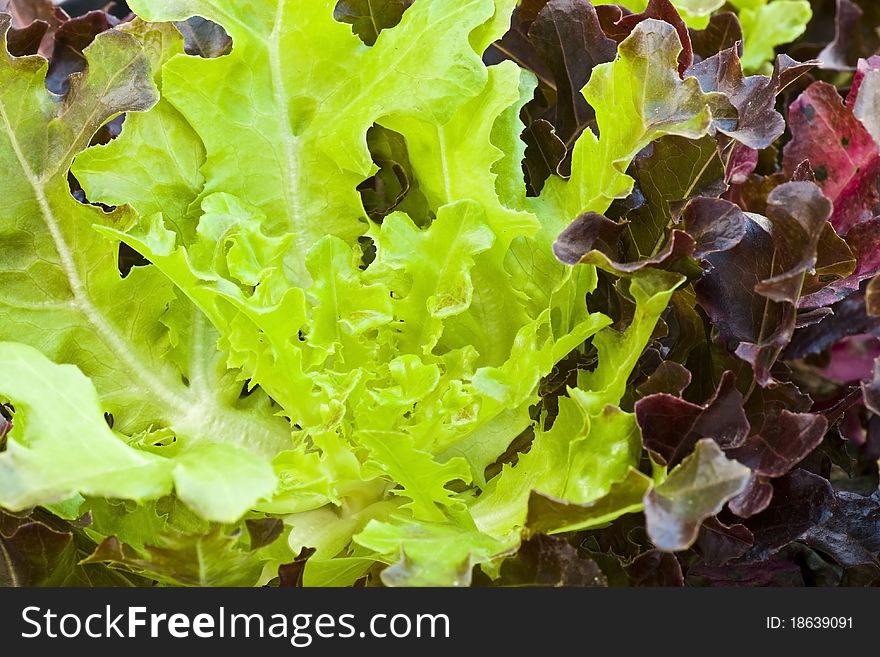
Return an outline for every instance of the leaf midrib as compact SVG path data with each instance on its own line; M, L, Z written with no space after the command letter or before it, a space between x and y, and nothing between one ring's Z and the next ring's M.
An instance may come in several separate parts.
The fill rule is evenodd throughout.
M60 266L68 281L73 299L72 308L81 313L103 338L106 346L125 364L133 378L140 381L160 401L178 414L184 414L188 404L150 372L151 368L145 366L131 351L117 331L91 301L88 297L85 286L77 270L71 250L64 237L45 192L43 179L35 174L26 158L9 118L5 104L0 99L0 118L23 175L32 189L43 219L52 239L60 259Z

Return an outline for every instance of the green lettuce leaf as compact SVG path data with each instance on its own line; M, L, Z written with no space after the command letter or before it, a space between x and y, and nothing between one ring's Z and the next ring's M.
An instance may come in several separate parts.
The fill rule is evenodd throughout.
M185 116L203 141L207 152L205 195L221 192L235 195L266 214L268 232L292 234L298 253L303 254L326 233L350 240L366 230L356 186L373 171L365 132L380 115L407 115L443 122L463 99L475 95L486 81L486 71L467 40L472 31L493 17L496 8L491 0L472 0L462 3L426 0L407 10L397 28L384 30L372 48L363 44L348 26L333 20L333 2L323 0L301 6L286 2L274 3L272 10L210 0L133 2L131 8L145 20L183 20L196 14L224 25L235 43L231 55L213 60L177 56L163 66L163 96ZM305 283L310 279L300 256L286 263L298 282Z
M14 402L24 418L10 433L6 451L0 453L0 505L15 511L63 501L78 493L89 496L136 500L156 499L171 492L172 483L180 497L205 518L229 522L237 520L261 498L273 493L276 483L274 473L266 462L246 451L231 445L205 444L186 451L171 459L133 448L107 426L94 385L76 368L69 365L55 365L35 349L18 343L0 343L0 365L4 374L0 393ZM77 449L72 451L68 446L75 442Z
M257 499L275 487L267 476L268 459L289 440L284 424L256 402L239 404L237 375L227 371L215 348L210 348L212 332L188 305L178 303L173 290L157 271L138 269L122 280L116 266L117 244L100 236L91 226L97 222L113 225L129 223L134 213L123 207L108 214L76 202L68 192L67 171L73 159L104 121L124 110L145 110L156 101L155 91L148 78L148 63L133 37L110 31L98 37L87 51L88 72L72 77L70 91L62 102L45 90L46 61L36 57L13 58L5 54L0 61L4 81L0 102L0 158L5 164L7 192L13 200L0 217L4 266L0 273L4 293L0 302L0 338L29 342L55 361L77 363L98 389L100 414L110 412L118 429L130 435L146 435L164 427L177 437L178 481L187 488L186 498L215 520L237 520ZM67 470L47 443L32 454L34 464L57 469L59 489L45 491L57 478L35 471L15 478L15 505L57 502L60 494L78 491L76 471L83 475L83 491L94 463L70 453L80 464ZM218 480L217 462L234 464L223 477L234 487L237 473L243 476L238 493L219 498L212 491ZM138 492L124 489L125 475L117 478L127 498L155 497L167 487L161 476ZM242 498L239 493L258 481L259 485ZM9 19L0 19L4 35ZM7 391L13 398L19 389Z
M793 41L803 34L813 14L809 0L730 0L732 5L737 8L743 31L744 43L744 52L742 58L743 69L749 71L757 71L763 68L774 59L776 47Z

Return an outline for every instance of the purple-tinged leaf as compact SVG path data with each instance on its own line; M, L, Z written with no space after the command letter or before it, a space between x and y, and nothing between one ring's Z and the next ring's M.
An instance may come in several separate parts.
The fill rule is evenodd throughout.
M680 587L685 585L680 563L674 554L654 549L641 554L630 563L623 567L630 581L631 586L640 587Z
M775 99L778 92L776 79L760 75L744 77L740 60L735 48L730 48L691 66L685 75L697 78L704 92L720 92L726 95L737 112L727 115L713 116L714 125L718 131L753 149L767 148L784 132L785 124L783 118L775 109Z
M608 585L607 579L595 561L580 557L577 550L564 539L541 534L523 541L516 555L504 560L500 570L500 583L505 586L574 587L603 587Z
M746 224L745 236L733 250L710 255L707 259L713 267L699 282L696 287L698 301L722 339L732 348L743 342L756 342L760 339L764 313L773 313L769 326L779 326L783 317L782 310L754 293L755 286L764 278L772 274L774 264L772 259L773 247L772 238L765 228L749 217Z
M655 394L639 400L635 406L635 414L642 433L642 439L645 447L659 463L674 467L689 455L700 440L710 438L723 448L737 447L743 444L749 434L750 426L743 408L743 397L736 388L734 375L728 371L722 378L715 395L705 405L698 405L668 394Z
M565 143L557 136L555 129L549 122L543 119L537 119L529 124L523 134L523 140L526 144L524 164L529 188L532 194L536 195L540 193L546 180L552 175L560 173L559 168L566 156L567 151Z
M554 253L560 262L570 265L575 265L581 262L584 257L597 250L611 258L615 257L620 237L626 226L617 223L598 213L590 212L575 219L558 237L553 247Z
M222 26L214 22L198 16L194 16L184 21L179 21L174 23L183 36L185 52L190 55L206 58L216 58L227 54L231 51L233 43L231 38Z
M819 54L817 58L821 63L823 69L846 71L851 71L855 68L862 51L862 44L858 29L864 13L861 8L851 0L836 0L835 37Z
M689 370L675 361L667 360L661 362L651 375L637 387L638 394L644 398L658 394L665 394L680 397L692 380L692 376Z
M726 457L717 444L712 439L705 439L698 442L692 454L682 461L661 484L654 487L645 497L645 516L648 533L656 548L665 551L675 551L687 549L696 541L700 526L704 520L719 513L727 501L739 494L747 485L750 475L748 468Z
M740 518L749 518L767 509L773 497L773 486L768 479L757 475L753 475L744 491L731 500L728 505L729 509Z
M7 48L10 54L16 57L38 54L41 45L49 30L49 25L46 21L40 20L36 20L27 26L19 29L10 29L7 36Z
M59 24L69 18L67 14L50 0L0 0L0 12L7 13L12 17L14 27L21 27L26 26L36 20L43 20L55 24Z
M649 0L647 6L643 12L637 14L615 5L600 5L597 9L602 28L607 35L619 43L628 37L639 23L649 19L655 19L667 22L674 27L678 33L682 48L679 58L679 73L684 78L684 73L691 65L693 61L693 52L689 33L686 25L673 4L668 0Z
M768 218L772 226L771 232L774 244L774 270L770 278L761 281L754 287L757 293L777 303L795 304L800 297L806 274L816 268L821 239L827 234L825 229L832 212L832 205L813 183L788 183L775 189L768 198Z
M816 267L820 242L832 208L817 186L806 182L780 184L769 194L767 204L767 223L749 217L746 235L734 249L707 256L713 268L697 285L698 300L721 337L739 357L753 366L758 383L764 387L774 381L770 369L793 336L797 320L796 305L808 273Z
M54 34L57 29L70 18L64 10L57 6L50 0L0 0L0 12L12 15L12 27L17 30L26 29L34 23L39 21L45 23L47 26L37 50L33 54L40 54L47 58L52 56Z
M619 261L619 248L617 243L626 225L615 223L603 215L591 212L576 218L559 236L553 246L554 255L565 264L590 264L618 276L627 277L646 267L667 269L682 259L693 254L695 243L691 236L679 230L673 230L665 246L654 255L634 261L624 262Z
M685 75L697 78L704 92L720 92L728 99L729 105L718 104L713 110L713 129L734 140L736 144L727 144L726 169L725 181L729 183L743 183L755 170L759 161L758 150L768 148L784 133L785 121L775 108L777 96L790 84L814 67L814 62L800 63L785 56L778 56L771 76L757 75L744 78L738 48L731 47L691 66Z
M29 522L8 516L0 511L0 586L8 587L41 586L52 585L54 577L64 577L59 566L61 562L68 562L71 566L72 537L70 533L57 531L40 522Z
M739 524L728 526L723 524L716 518L709 518L703 524L697 539L696 547L700 554L704 563L711 566L719 566L742 556L752 547L754 540L752 533L743 525Z
M735 587L783 587L804 586L804 580L801 567L788 558L780 556L775 556L767 560L750 563L726 564L722 566L715 566L699 564L689 570L687 580L688 586Z
M684 229L695 241L694 258L704 259L711 254L727 251L733 248L746 236L746 217L740 208L727 200L702 197L698 197L689 202L683 212Z
M260 519L250 519L245 522L250 538L250 550L256 550L265 547L273 543L282 533L284 529L283 522L277 518L264 518Z
M0 586L11 587L95 587L106 586L123 587L148 584L133 574L126 574L97 565L79 563L94 545L75 534L74 529L87 525L88 517L72 523L62 521L41 510L24 517L13 516L0 511Z
M777 94L781 93L818 65L816 60L803 61L798 61L783 53L778 55L774 64L774 69L772 77L777 81ZM800 181L796 179L793 181Z
M811 529L828 521L833 512L834 495L830 483L824 478L798 468L788 475L773 482L773 498L771 504L762 512L748 519L745 524L755 536L755 546L744 556L747 561L758 561L766 559L784 547L806 535Z
M404 13L412 3L412 0L339 0L334 8L333 17L338 21L352 25L352 31L368 46L374 45L381 31L396 26L401 20ZM209 38L213 42L219 36L215 34ZM188 37L185 30L183 36Z
M528 36L540 58L552 72L555 83L556 104L540 117L548 121L555 129L556 134L569 151L586 126L591 125L595 120L595 114L581 92L589 81L596 65L612 61L617 53L616 42L604 35L592 3L581 0L550 0L540 11L529 29Z
M812 309L830 306L858 290L861 281L874 275L880 268L880 221L873 220L866 223L857 225L849 231L844 242L837 234L830 224L824 229L820 242L816 266L805 283L804 295L798 300L798 308L803 309Z
M781 172L769 175L752 174L743 182L731 184L723 197L739 206L743 211L766 216L766 204L769 194L777 187L787 182L791 182L792 178Z
M91 44L97 35L113 27L118 21L104 11L94 11L72 19L62 24L55 32L53 51L46 79L47 89L59 95L65 95L69 88L69 79L72 74L85 70L86 60L83 50Z
M791 181L796 182L816 182L816 176L808 160L805 160L795 167L791 177Z
M490 45L483 55L483 61L488 66L494 65L506 60L513 61L523 68L532 71L536 76L542 89L551 92L555 92L555 83L552 73L546 63L542 60L528 36L529 29L549 0L524 0L513 10L510 27L501 39Z
M738 54L741 58L743 51L743 35L742 28L736 15L731 12L719 12L712 15L706 27L701 30L689 29L690 36L695 60L699 61L713 56L729 48L736 48Z
M725 183L735 185L744 183L755 171L758 166L760 159L760 155L759 151L739 143L732 143L730 147L730 154L726 159Z
M309 559L316 553L317 549L309 547L303 547L299 554L296 556L292 562L280 565L278 570L279 578L279 586L282 588L302 588L305 573L305 569Z
M864 294L856 293L833 306L833 314L824 318L820 322L805 327L796 331L793 339L783 355L787 359L798 359L823 352L845 337L863 334L870 334L880 337L880 318L870 317L866 312L866 302Z
M682 206L690 199L720 196L726 189L724 182L724 167L718 153L716 140L708 136L698 140L690 140L676 136L667 136L651 144L636 157L631 168L639 191L645 201L624 215L629 222L625 236L625 251L627 259L636 260L655 253L667 242L670 230L678 221Z
M595 113L582 93L596 65L613 61L617 53L617 43L604 34L592 3L580 0L536 0L523 3L514 11L510 30L487 50L483 60L490 64L509 59L535 74L540 84L534 99L525 106L522 113L527 122L523 137L527 147L525 165L528 176L527 184L531 194L539 194L547 178L552 174L569 175L572 149L577 139L587 127L595 129Z
M817 324L829 316L833 314L834 311L829 307L822 307L798 312L796 322L796 328L799 329Z
M811 527L802 538L809 545L827 554L844 567L853 567L865 564L880 564L880 492L876 492L868 498L846 491L838 491L834 495L830 516L824 523Z
M820 415L796 413L783 409L773 423L767 422L759 432L750 436L742 446L727 451L728 456L751 468L758 475L770 478L783 476L815 449L822 440L828 427L827 419Z

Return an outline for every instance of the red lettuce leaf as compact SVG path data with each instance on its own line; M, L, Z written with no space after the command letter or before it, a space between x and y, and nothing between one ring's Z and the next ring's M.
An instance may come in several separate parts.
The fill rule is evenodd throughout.
M734 376L728 371L723 377L714 396L703 405L694 404L678 397L663 393L651 395L638 401L635 406L635 414L641 431L644 446L660 464L675 466L691 453L698 441L704 438L713 438L723 449L741 446L749 435L750 426L744 410L742 394L736 389Z

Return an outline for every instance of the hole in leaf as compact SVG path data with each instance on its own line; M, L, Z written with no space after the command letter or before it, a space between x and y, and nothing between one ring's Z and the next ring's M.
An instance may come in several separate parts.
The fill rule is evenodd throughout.
M352 32L358 36L365 45L373 46L382 31L396 26L401 20L405 12L412 4L413 0L339 0L334 9L334 20L352 25Z
M362 255L360 267L361 270L366 270L375 260L377 253L377 249L374 241L369 236L362 236L357 239L362 250Z
M5 451L7 442L7 436L13 427L13 418L14 408L9 404L0 404L0 452Z
M153 443L153 447L161 448L164 447L169 447L177 442L177 436L167 436Z
M368 130L367 140L372 159L378 168L377 173L363 182L358 187L364 208L371 220L380 223L387 216L397 210L407 213L416 225L422 227L432 222L433 216L426 198L420 189L410 162L405 138L399 133L375 124Z
M310 557L317 552L317 548L307 547L303 547L298 556L290 563L281 565L278 570L279 574L279 579L278 586L282 588L299 588L303 587L303 580L306 564Z
M545 415L544 430L549 430L552 426L558 413L558 397L567 395L567 387L576 387L579 371L592 372L598 364L598 352L589 340L583 348L570 352L567 356L554 366L550 373L539 382L539 393L542 397L540 408L535 409L537 413L534 419L538 420L541 414Z
M102 203L91 203L86 196L85 192L82 188L79 182L69 170L68 175L68 185L70 193L78 202L84 205L91 205L99 208L106 213L110 213L116 208Z
M487 481L492 478L498 475L506 464L515 465L518 461L520 455L526 453L530 450L535 437L532 427L528 427L513 440L503 454L500 455L496 461L486 467L484 471L484 476Z
M121 114L105 124L95 133L90 142L90 146L101 145L105 145L120 135L126 118L126 114Z
M184 37L184 50L189 55L210 59L220 57L229 54L233 47L233 41L226 31L221 25L199 16L195 16L183 21L173 23Z
M125 243L119 243L117 266L123 280L128 276L133 268L138 267L147 266L151 264L146 258Z

